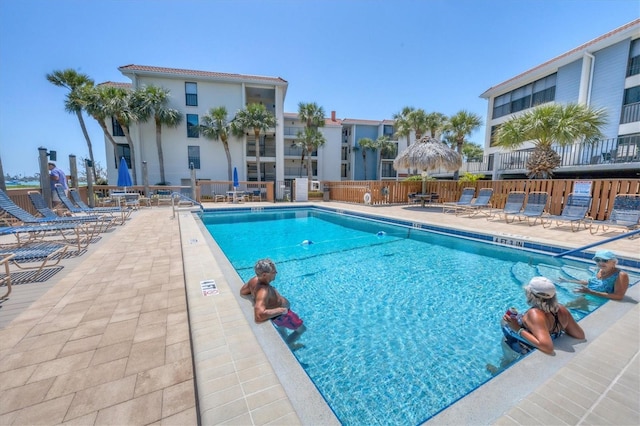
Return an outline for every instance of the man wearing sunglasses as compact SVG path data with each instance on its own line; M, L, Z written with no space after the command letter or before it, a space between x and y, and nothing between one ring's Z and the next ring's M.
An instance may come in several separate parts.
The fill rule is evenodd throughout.
M613 300L620 300L624 297L629 285L629 278L628 274L617 267L618 260L613 252L609 250L601 250L596 252L593 259L596 263L599 269L594 276L587 280L583 280L559 279L562 281L580 284L581 286L574 290L575 292L597 296Z

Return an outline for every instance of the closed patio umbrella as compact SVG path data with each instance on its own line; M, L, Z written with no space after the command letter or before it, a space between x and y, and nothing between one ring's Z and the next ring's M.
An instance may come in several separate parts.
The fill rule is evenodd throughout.
M237 190L238 185L239 186L238 174L237 169L238 168L234 167L233 172L233 182L234 190L238 191Z
M118 172L118 179L117 184L119 187L123 187L126 193L126 188L132 186L132 182L125 158L121 156Z
M409 146L404 150L395 158L393 163L394 169L417 169L422 171L426 171L443 168L449 171L454 171L460 168L462 164L462 160L459 154L437 139L426 136ZM422 191L424 194L425 188L425 183L423 179L423 186Z

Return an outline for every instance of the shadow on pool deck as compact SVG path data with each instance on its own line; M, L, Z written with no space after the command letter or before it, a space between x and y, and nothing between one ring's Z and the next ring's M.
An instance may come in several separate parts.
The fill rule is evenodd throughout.
M174 221L168 208L141 209L129 223L90 247L88 253L65 264L65 269L44 284L17 286L0 312L0 424L55 424L71 421L87 424L195 424L199 413L201 424L337 424L337 421L273 328L253 323L250 303L238 297L240 278L202 229L200 222L185 210ZM638 356L639 288L637 284L627 292L634 303L609 302L582 321L589 341L566 346L559 341L556 357L535 353L430 420L428 424L640 424L640 361ZM603 239L583 231L577 233L466 218L402 206L376 207L325 202L321 205L483 232L522 237L572 248ZM624 239L605 246L619 253L637 259L637 242ZM200 281L215 278L220 293L202 297ZM272 206L265 203L246 203L242 206ZM211 204L205 207L239 207L234 205ZM191 365L195 366L196 395Z

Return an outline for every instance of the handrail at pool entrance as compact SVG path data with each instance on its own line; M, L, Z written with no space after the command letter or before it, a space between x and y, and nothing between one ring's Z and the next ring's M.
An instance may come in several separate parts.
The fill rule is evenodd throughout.
M176 199L184 200L189 202L195 205L199 206L200 210L204 212L204 208L202 204L196 201L189 197L178 192L173 192L171 195L173 218L175 218L176 204Z
M640 228L626 233L597 242L558 254L553 255L554 258L561 257L580 251L597 246L620 239L626 238L640 233Z

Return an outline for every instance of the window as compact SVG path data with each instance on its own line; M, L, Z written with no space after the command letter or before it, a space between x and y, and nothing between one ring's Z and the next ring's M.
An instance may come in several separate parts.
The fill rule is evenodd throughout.
M186 82L185 85L185 95L186 105L189 106L197 106L198 104L197 93L197 83L190 82Z
M112 122L112 135L115 136L125 136L125 135L122 128L115 118L116 117L111 116Z
M630 51L628 68L627 73L627 77L635 75L640 73L640 38L632 41Z
M116 144L115 155L115 164L116 170L119 166L120 162L120 158L124 157L128 168L131 169L131 162L130 149L128 145L122 144L118 144L117 146Z
M636 86L624 90L624 105L628 105L634 103L640 102L640 86Z
M494 100L493 115L493 119L509 114L524 110L544 103L553 101L555 99L556 73L553 74L529 84L523 86L512 91L496 97Z
M187 117L186 122L187 120L187 137L192 138L199 138L199 124L198 115L196 114L187 114L186 117Z
M391 125L384 125L383 128L383 135L388 137L391 139L393 139L394 133L394 127Z
M200 147L198 146L188 146L188 165L189 169L191 169L193 163L193 168L196 169L200 169Z

